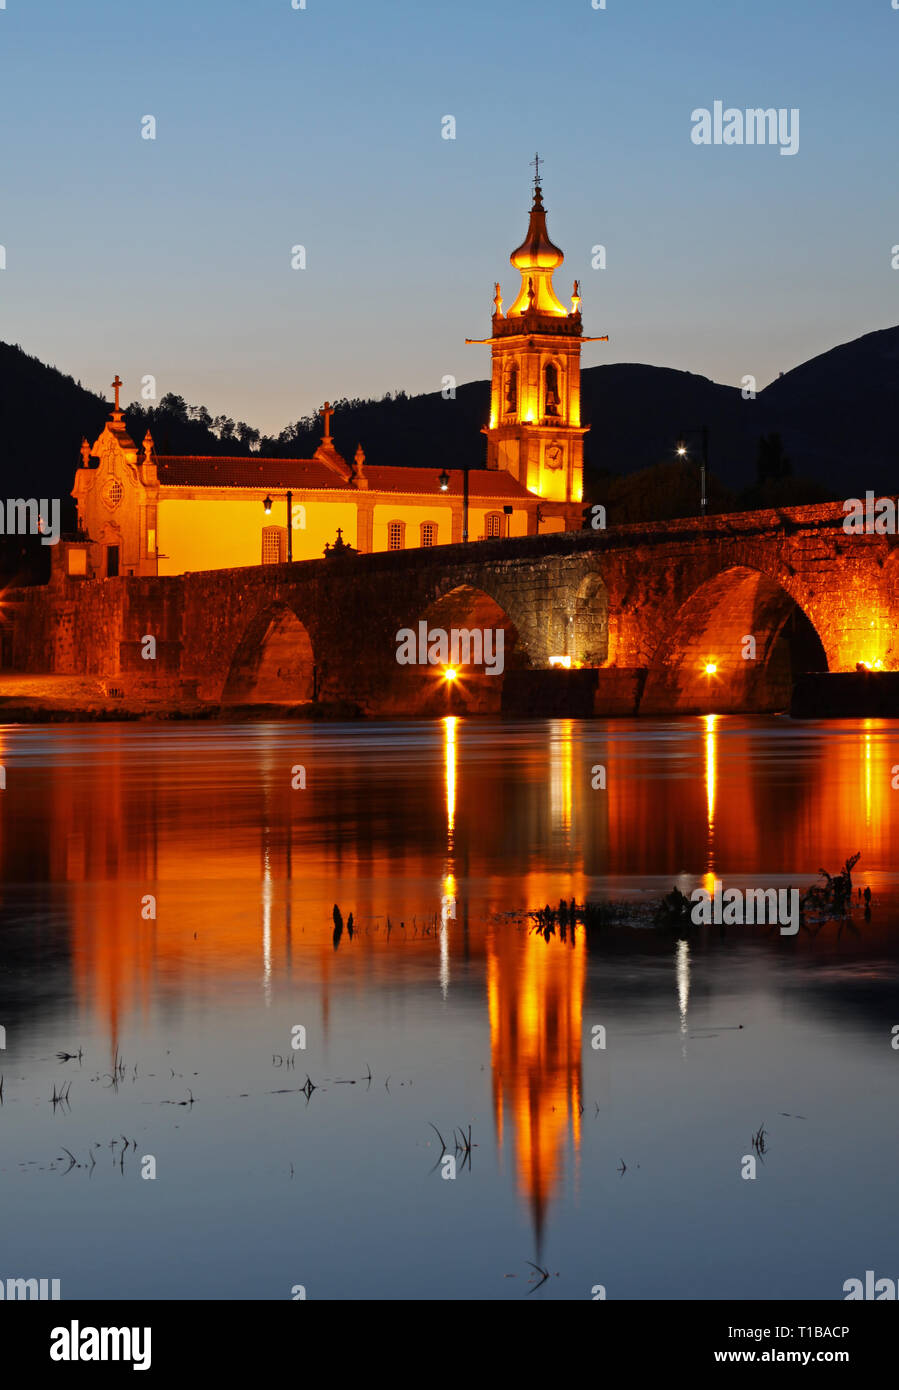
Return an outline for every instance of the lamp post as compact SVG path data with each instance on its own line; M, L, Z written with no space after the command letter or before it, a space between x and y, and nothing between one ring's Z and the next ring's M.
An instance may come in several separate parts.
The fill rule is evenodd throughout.
M462 538L463 543L467 543L469 538L468 534L469 520L469 466L466 462L462 467L463 477L463 515ZM441 491L447 492L449 487L450 475L444 468L438 477L438 481Z
M287 511L287 561L292 563L292 491L288 490L286 493ZM271 514L273 502L271 496L267 495L263 502L264 510L267 517Z
M680 458L689 456L686 441L686 435L700 436L701 440L702 459L701 464L701 515L705 515L707 511L708 444L708 427L704 426L690 430L682 431L675 450Z

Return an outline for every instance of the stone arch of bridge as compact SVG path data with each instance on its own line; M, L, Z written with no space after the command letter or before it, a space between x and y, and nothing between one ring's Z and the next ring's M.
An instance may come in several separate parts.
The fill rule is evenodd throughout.
M273 704L301 703L313 699L315 692L315 656L309 631L290 605L282 601L266 605L248 624L234 651L222 692L222 703L228 705Z
M457 584L426 603L403 630L414 635L415 660L397 664L396 691L404 707L425 714L499 711L505 672L531 664L518 626L505 606L478 584L466 581ZM444 660L440 642L446 643Z
M520 624L509 610L512 606L476 583L462 581L429 602L417 620L426 622L429 630L440 631L503 632L504 667L529 665L530 661L524 642ZM484 662L462 662L461 666L482 667Z
M830 667L824 642L806 610L782 583L758 569L743 564L725 569L702 582L676 612L650 661L640 711L726 712L776 710L788 707L793 680L802 671L826 671Z
M493 574L488 570L463 576L431 604L427 611L431 612L434 605L460 596L485 595L502 611L508 629L514 628L517 634L515 665L545 666L552 655L570 655L586 666L601 666L608 660L610 595L605 579L595 566L570 561L566 564L545 566L535 581L534 567L530 565Z

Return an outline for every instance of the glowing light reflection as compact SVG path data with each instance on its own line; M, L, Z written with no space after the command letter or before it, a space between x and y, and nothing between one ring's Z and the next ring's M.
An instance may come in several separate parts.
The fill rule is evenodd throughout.
M445 782L448 849L452 850L455 825L456 781L456 716L446 716L444 720L445 740Z
M267 848L264 853L262 905L263 929L263 989L266 1006L271 1005L272 979L272 954L271 927L273 892L273 883L270 856Z
M712 873L714 866L714 832L717 776L717 743L716 722L719 716L711 714L705 716L706 780L707 822L707 865L709 873L714 877Z
M550 745L551 765L551 812L553 824L561 830L567 844L570 837L572 813L573 759L572 730L572 720L559 720L552 732Z
M690 981L690 968L689 947L686 940L682 939L677 943L676 958L676 979L681 1033L685 1038L687 1031L687 1027ZM684 1055L686 1055L686 1050L684 1045Z

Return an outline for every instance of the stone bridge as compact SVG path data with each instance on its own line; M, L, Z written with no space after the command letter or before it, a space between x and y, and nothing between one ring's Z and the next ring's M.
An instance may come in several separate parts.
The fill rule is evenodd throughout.
M450 546L157 578L78 579L65 576L65 543L56 546L52 581L45 587L7 592L3 609L13 617L12 665L20 671L97 676L133 695L154 689L173 695L195 690L201 700L229 705L349 700L370 715L499 709L504 678L472 662L450 683L439 666L397 664L398 632L426 623L431 631L503 629L505 671L546 667L555 655L596 669L594 709L600 713L783 709L793 676L804 670L853 671L859 662L899 670L897 537L845 533L840 503Z

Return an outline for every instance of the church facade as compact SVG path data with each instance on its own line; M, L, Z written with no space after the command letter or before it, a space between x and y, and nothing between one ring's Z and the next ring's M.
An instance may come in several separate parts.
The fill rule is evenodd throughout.
M496 285L491 337L475 341L491 345L492 374L486 467L437 471L367 462L360 444L351 463L337 451L330 433L331 407L325 403L321 443L311 459L158 455L149 430L140 447L130 438L119 402L120 378L113 383L115 402L108 422L92 446L85 439L73 489L82 540L67 547L69 574L90 577L177 575L185 572L318 558L336 545L367 553L574 529L582 526L584 426L580 422L580 350L583 337L577 281L569 310L557 299L551 280L564 255L549 239L540 183L536 178L527 236L509 259L522 278L515 300L504 314L500 285Z

